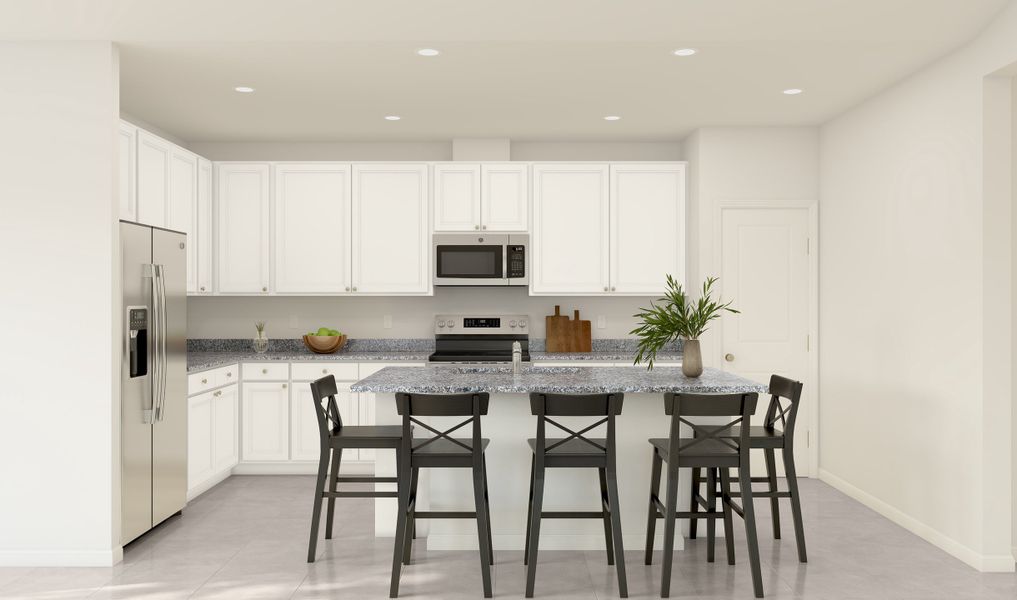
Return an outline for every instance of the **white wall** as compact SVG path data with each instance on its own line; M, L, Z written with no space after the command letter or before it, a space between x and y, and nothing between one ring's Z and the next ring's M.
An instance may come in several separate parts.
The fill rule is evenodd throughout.
M5 167L0 182L0 281L5 281L0 299L0 329L4 336L0 359L0 458L0 565L109 565L119 560L119 471L114 468L118 457L119 389L112 383L120 365L114 340L114 253L116 246L116 124L118 116L118 67L114 46L104 42L59 43L0 43L0 163Z
M322 326L336 327L354 338L432 338L435 314L501 313L530 315L532 324L531 336L544 338L544 317L553 313L554 304L559 304L570 316L573 309L581 309L581 318L593 321L593 337L598 338L625 338L636 323L632 316L640 307L648 305L649 298L547 297L529 297L525 288L438 288L433 297L358 297L354 298L298 297L194 297L188 298L188 336L192 338L253 337L255 321L265 321L268 335L273 338L294 338ZM607 328L597 329L596 316L605 316ZM385 315L392 316L392 329L384 329L383 324ZM297 317L298 327L290 327L290 317Z
M986 194L983 184L992 164L981 159L992 140L985 136L986 101L995 102L985 91L1000 92L984 77L1017 59L1017 6L1011 5L976 41L823 126L821 133L820 290L821 477L978 569L1007 571L1014 568L1011 539L1011 419L1010 362L993 367L1012 350L1009 316L1010 217L1008 204Z

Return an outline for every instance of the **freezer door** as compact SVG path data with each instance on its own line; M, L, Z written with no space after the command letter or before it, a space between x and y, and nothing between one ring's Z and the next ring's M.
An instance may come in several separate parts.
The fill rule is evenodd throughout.
M121 543L125 544L152 528L152 425L148 422L152 407L153 343L152 281L149 267L152 249L152 228L128 223L120 223L122 277L122 300L120 316L123 321L123 356L121 368L121 486L122 493ZM147 315L146 374L131 378L130 354L130 307L145 307Z
M156 409L156 420L153 427L152 466L152 520L155 525L182 510L186 502L187 480L187 392L186 365L186 245L188 241L185 234L157 229L153 230L153 263L162 266L160 286L163 301L158 303L162 312L159 330L165 351L161 352L164 392L159 399Z

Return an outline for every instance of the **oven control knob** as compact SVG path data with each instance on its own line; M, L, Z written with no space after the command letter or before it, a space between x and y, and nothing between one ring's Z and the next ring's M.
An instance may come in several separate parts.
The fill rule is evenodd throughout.
M511 328L515 328L517 325L517 324L516 320L510 320L509 324Z
M444 328L445 326L445 321L443 320L439 320L437 323L438 327L440 328Z
M519 323L519 327L521 328L525 328L527 324L525 320L520 320Z
M455 326L455 320L451 320L447 321L447 327L452 328Z

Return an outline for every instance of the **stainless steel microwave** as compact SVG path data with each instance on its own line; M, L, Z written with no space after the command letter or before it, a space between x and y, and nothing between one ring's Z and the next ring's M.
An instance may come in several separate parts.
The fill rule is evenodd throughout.
M459 234L439 234L433 236L435 267L433 282L435 286L528 286L528 250L529 236L525 234L509 234L463 233Z

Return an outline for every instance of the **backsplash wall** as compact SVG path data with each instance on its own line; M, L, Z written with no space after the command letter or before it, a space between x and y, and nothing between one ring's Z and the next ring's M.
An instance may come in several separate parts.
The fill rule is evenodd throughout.
M266 335L272 338L295 338L323 326L336 328L353 338L429 338L433 336L434 317L438 314L525 314L531 319L530 336L545 338L544 317L553 313L554 304L561 305L562 313L571 316L574 309L581 309L581 318L592 321L593 338L626 338L636 322L632 315L654 298L644 297L530 297L526 288L437 288L432 297L189 297L188 306L188 338L246 338L255 336L254 321L266 321ZM605 317L605 328L598 328L597 316ZM385 328L385 316L391 316L391 328Z

